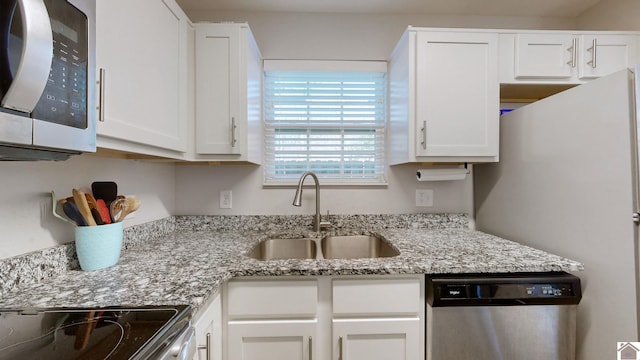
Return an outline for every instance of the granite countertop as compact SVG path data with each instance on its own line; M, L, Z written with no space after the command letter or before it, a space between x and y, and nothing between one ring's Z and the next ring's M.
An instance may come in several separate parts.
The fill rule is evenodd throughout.
M260 261L247 257L246 253L259 241L273 237L317 237L322 236L299 226L299 219L294 219L291 226L283 226L281 220L277 226L259 226L241 217L234 218L236 222L242 222L243 226L211 226L211 217L184 217L167 233L149 240L131 244L124 250L118 264L108 269L86 272L76 269L67 270L38 282L21 284L10 291L1 294L0 308L33 307L68 307L129 306L190 304L197 308L218 291L224 282L234 277L245 276L281 276L452 273L576 271L584 269L580 263L481 232L469 230L456 218L444 225L436 226L411 219L402 224L392 221L368 223L366 232L353 224L362 224L362 219L347 218L339 220L340 227L329 232L339 235L372 232L384 238L400 251L400 256L386 258L341 260L286 260Z

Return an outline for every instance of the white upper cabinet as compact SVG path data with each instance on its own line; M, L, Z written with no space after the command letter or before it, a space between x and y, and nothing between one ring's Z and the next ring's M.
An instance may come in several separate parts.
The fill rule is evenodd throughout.
M429 29L409 28L391 56L389 70L390 92L389 150L391 164L418 162L493 162L498 160L499 139L498 33L482 31L458 31L451 29Z
M601 77L628 67L633 67L640 59L637 53L637 42L640 37L635 35L617 35L595 34L587 34L579 36L579 51L581 51L580 60L578 64L578 75L579 79L585 79Z
M500 34L500 82L505 84L516 83L543 84L578 84L593 78L601 77L622 69L633 66L639 60L637 52L638 35L630 33L620 33L600 32L596 33L576 32L567 32L532 31L521 33Z
M577 46L577 39L570 34L549 34L545 35L537 34L519 34L515 36L515 65L514 76L516 79L537 78L552 78L567 79L573 77L573 64L576 52L573 47Z
M261 163L262 136L261 131L261 104L262 60L258 48L247 24L222 24L205 23L196 25L195 54L196 119L195 132L195 160L245 161L255 163Z
M174 0L138 0L134 2L123 0L97 1L97 67L101 72L99 114L97 125L98 147L141 153L177 154L187 151L187 99L188 73L187 54L188 18ZM145 19L154 20L141 22Z

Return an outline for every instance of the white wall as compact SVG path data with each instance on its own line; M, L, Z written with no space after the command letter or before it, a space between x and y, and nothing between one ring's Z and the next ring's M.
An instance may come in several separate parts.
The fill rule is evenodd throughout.
M227 165L217 166L179 165L176 171L176 213L181 215L210 214L222 215L303 214L313 214L315 210L315 193L312 187L304 187L302 207L294 207L292 203L295 192L294 188L262 188L263 168L256 166ZM393 167L388 176L389 188L341 188L321 187L321 210L325 215L327 210L334 214L379 214L437 212L472 212L472 182L469 176L466 181L418 182L415 177L417 166ZM434 207L415 207L415 189L434 189ZM219 194L220 190L232 190L233 209L219 209ZM312 179L306 179L305 184L313 185Z
M640 31L640 1L636 0L604 0L588 11L582 14L577 20L578 29L595 30L619 30Z
M175 166L138 161L104 158L86 155L81 155L64 162L0 162L0 249L0 259L13 256L72 241L73 237L73 227L53 217L51 213L51 202L50 191L54 190L58 198L70 197L72 188L90 188L92 181L117 181L119 193L139 196L142 203L140 208L132 219L125 220L125 227L167 217L174 213L175 201Z

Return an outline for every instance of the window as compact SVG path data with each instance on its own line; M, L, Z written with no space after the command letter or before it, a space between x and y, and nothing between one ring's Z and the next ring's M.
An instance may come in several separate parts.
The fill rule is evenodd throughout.
M386 117L386 66L380 71L380 63L376 63L378 71L346 70L311 70L307 69L285 70L271 70L265 63L264 94L265 157L265 184L283 184L297 181L303 172L312 171L329 184L385 184L384 140ZM355 63L349 62L352 68Z

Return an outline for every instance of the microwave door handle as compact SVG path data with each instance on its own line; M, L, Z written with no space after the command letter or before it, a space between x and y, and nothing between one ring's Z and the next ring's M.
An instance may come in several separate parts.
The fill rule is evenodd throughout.
M43 0L18 0L22 15L23 31L23 44L20 62L13 80L1 102L1 106L24 112L32 112L41 97L47 83L52 62L53 52L53 38L51 24L47 10Z

